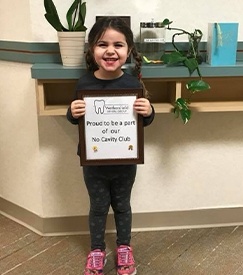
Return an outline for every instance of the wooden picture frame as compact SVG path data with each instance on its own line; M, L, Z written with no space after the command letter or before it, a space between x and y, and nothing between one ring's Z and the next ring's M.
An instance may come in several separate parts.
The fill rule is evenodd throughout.
M102 165L135 164L140 164L144 163L144 140L143 117L135 112L132 105L137 98L143 97L143 89L139 88L135 88L133 89L97 90L82 90L78 91L78 98L84 100L86 104L86 114L79 119L79 142L81 151L80 162L81 166L88 165Z

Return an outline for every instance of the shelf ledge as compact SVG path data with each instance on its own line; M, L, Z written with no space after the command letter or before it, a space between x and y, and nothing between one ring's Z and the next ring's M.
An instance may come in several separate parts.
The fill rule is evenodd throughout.
M86 67L65 67L60 64L50 63L37 63L32 66L31 71L32 78L37 79L46 79L44 80L53 79L77 79L86 72ZM142 72L143 78L185 78L189 77L188 70L183 66L177 66L155 65L149 65L143 65ZM200 65L201 74L205 77L226 77L243 76L243 62L237 62L236 65L226 66L211 66L208 64L204 63ZM132 65L126 64L123 68L126 72L131 72Z

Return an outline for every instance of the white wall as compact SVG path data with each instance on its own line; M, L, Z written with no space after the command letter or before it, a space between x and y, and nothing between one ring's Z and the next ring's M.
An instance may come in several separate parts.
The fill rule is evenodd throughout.
M242 206L243 191L242 189L243 133L243 129L241 125L243 117L243 113L193 113L192 119L186 126L182 124L180 120L174 118L172 114L158 114L154 122L150 127L145 129L145 165L139 167L139 171L133 197L135 208L137 212L174 210L199 209L223 207Z
M243 2L238 0L227 1L215 0L207 4L202 0L193 1L191 0L185 0L181 1L175 0L168 1L162 0L152 0L148 1L144 0L125 0L121 1L107 0L86 0L87 4L87 15L86 24L89 30L94 23L96 15L131 15L131 26L136 38L139 34L139 28L140 22L149 22L152 18L156 21L161 21L165 18L168 18L173 21L173 27L181 27L193 32L196 27L203 31L204 35L202 40L206 41L207 37L207 23L212 22L239 22L239 41L243 41L243 18L240 11L243 10ZM55 31L44 18L44 9L42 0L36 0L34 1L30 1L31 9L31 17L33 32L33 41L55 41L57 40ZM64 25L66 23L65 14L72 0L53 0L56 5L59 14ZM167 32L167 41L171 41L171 37L172 33ZM185 36L177 39L186 40Z
M160 211L242 206L243 188L242 190L243 132L242 123L243 113L194 113L191 121L185 126L171 114L158 114L153 124L145 130L145 165L139 166L137 179L134 188L132 200L134 212L156 212ZM0 148L0 179L1 185L0 196L44 217L88 214L88 198L82 178L82 173L76 153L76 145L78 137L77 127L73 126L63 117L44 117L38 118L36 112L34 79L31 79L30 70L31 65L0 61ZM152 17L158 21L167 17L174 21L176 26L189 29L200 28L206 32L208 21L231 21L240 22L239 41L243 38L241 27L243 19L241 13L243 2L234 0L223 4L219 0L207 5L202 1L153 1L125 0L120 2L109 0L88 1L87 27L91 27L94 21L95 15L109 14L132 15L132 29L138 34L140 21L148 21ZM0 40L31 41L56 41L56 33L43 17L44 11L42 0L28 1L1 0L0 5L1 12L0 23ZM64 11L72 1L54 0L59 10ZM9 5L16 7L10 14Z
M174 22L172 26L184 28L190 32L197 28L201 29L204 34L203 40L207 41L207 23L212 22L239 22L239 41L243 41L243 18L240 11L243 9L243 2L238 0L225 1L217 0L211 2L207 4L202 0L195 1L187 0L182 1L174 0L169 1L161 0L152 0L148 1L136 0L125 0L121 1L107 0L87 0L87 11L86 24L89 30L94 23L96 15L131 15L131 25L135 36L139 36L139 22L150 21L152 18L156 21L161 21L165 18L168 18ZM43 0L23 0L19 1L15 0L1 0L0 5L1 12L0 23L0 35L2 40L31 41L57 41L56 32L49 24L44 17L45 12L44 7ZM68 8L73 1L71 0L53 0L56 6L62 22L66 24L65 14ZM171 41L171 33L167 31L167 41ZM185 40L185 37L182 37L178 40ZM8 7L15 7L13 9Z
M36 109L36 100L34 91L35 87L30 74L30 65L6 62L0 61L0 115L1 119L0 128L0 192L0 196L25 208L37 214L42 215L42 191L40 175L38 124Z
M0 21L0 40L27 41L32 41L32 33L31 24L32 24L30 16L30 9L29 0L23 0L19 1L15 0L0 0L0 14L1 12ZM39 1L39 5L40 3L43 1Z

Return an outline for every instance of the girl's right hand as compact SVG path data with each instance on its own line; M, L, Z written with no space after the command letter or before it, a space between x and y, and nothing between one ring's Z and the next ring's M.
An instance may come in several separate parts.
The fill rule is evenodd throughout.
M77 119L85 114L85 101L81 100L74 100L71 104L71 113L73 117L73 118Z

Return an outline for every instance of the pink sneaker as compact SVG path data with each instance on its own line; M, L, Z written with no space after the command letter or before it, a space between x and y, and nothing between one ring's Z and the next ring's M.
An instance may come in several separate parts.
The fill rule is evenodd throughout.
M117 275L135 275L137 272L135 267L135 263L133 255L132 249L130 246L124 245L122 245L117 248Z
M87 258L86 267L84 271L84 275L104 275L103 270L106 260L106 258L105 260L106 255L105 251L101 251L100 249L97 249L90 252Z

